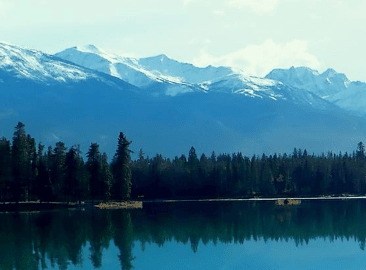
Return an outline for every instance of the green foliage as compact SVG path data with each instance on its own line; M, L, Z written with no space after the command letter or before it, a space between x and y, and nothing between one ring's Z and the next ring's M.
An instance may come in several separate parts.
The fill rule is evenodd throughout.
M65 165L66 157L66 151L67 149L64 143L60 141L56 143L56 147L53 150L53 152L50 157L51 159L51 179L53 190L53 194L55 195L57 199L61 200L65 200L68 192L66 189L67 189L65 181L66 177L66 163Z
M132 185L131 180L131 156L130 156L132 152L129 148L130 143L121 131L118 138L117 149L112 161L111 166L112 171L114 178L114 198L118 200L129 200L131 195L131 189Z
M29 191L31 183L30 183L33 177L31 168L32 166L31 162L33 161L31 158L34 145L32 140L26 133L24 124L19 121L15 128L12 145L12 160L13 180L12 187L13 199L16 201L22 201L20 200L28 201L30 196Z
M50 201L53 199L52 194L52 188L50 176L50 169L48 166L48 155L43 153L45 146L40 143L39 143L38 147L37 160L37 175L34 188L35 190L35 197L42 201ZM50 154L52 151L50 148L49 150Z
M12 164L11 148L10 141L3 137L1 138L0 139L0 201L4 201L12 199L11 198L10 188L12 183L12 179L13 177L11 164Z
M292 155L282 154L276 154L268 156L263 154L261 158L254 156L250 158L244 156L240 153L217 155L213 152L210 159L203 154L199 160L195 148L191 148L188 155L188 159L183 155L172 160L157 155L153 158L140 158L132 163L133 173L133 195L151 199L168 198L178 199L195 198L244 197L262 196L266 197L281 196L309 196L355 194L366 194L366 161L363 152L363 144L358 144L357 153L351 156L346 153L335 154L331 152L319 156L311 155L305 150L295 148Z
M119 135L116 152L110 164L105 153L101 154L98 143L92 143L86 155L87 159L85 165L79 147L73 146L68 150L63 142L57 142L53 149L50 145L45 153L45 145L39 144L36 152L36 142L31 136L26 134L24 125L20 121L15 128L12 144L5 138L0 138L0 200L26 201L30 200L53 201L69 201L94 200L98 201L119 200L127 200L131 198L160 199L174 199L235 197L242 198L258 196L268 197L309 196L353 194L366 194L366 167L365 146L361 141L357 146L356 151L351 154L336 154L332 152L319 155L309 155L306 149L294 148L292 155L280 154L247 157L240 153L217 155L214 151L209 158L204 153L199 156L194 146L189 150L187 158L184 154L170 159L158 154L152 158L146 157L141 149L136 160L131 160L130 142L121 131Z
M79 201L83 198L83 194L82 190L84 178L84 165L82 157L80 155L80 151L79 147L74 146L66 153L65 164L65 179L63 188L65 197L67 201L75 201L75 200Z
M86 167L87 167L88 175L89 182L90 194L92 200L99 199L101 199L102 195L103 187L103 182L101 176L101 155L99 149L99 145L96 143L92 143L90 146L88 153L86 154L87 158Z
M102 198L103 200L108 201L111 199L111 192L112 186L114 181L112 172L108 163L108 158L106 153L103 153L101 156L100 168L101 172L102 192Z

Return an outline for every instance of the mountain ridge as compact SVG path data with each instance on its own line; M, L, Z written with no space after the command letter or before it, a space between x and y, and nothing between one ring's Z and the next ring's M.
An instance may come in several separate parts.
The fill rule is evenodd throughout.
M366 83L358 81L350 81L344 73L337 73L334 69L330 68L322 73L305 67L292 67L288 69L275 69L265 76L265 78L273 79L294 87L312 92L326 100L353 114L365 117L366 115Z
M1 44L0 56L10 60L0 62L0 123L1 131L10 138L12 127L19 121L24 122L37 140L47 144L60 140L64 141L67 145L80 144L85 152L91 142L100 142L103 149L112 157L118 132L122 130L133 143L133 150L137 153L140 147L149 155L160 153L166 156L172 156L186 153L192 145L202 152L243 152L247 154L261 153L290 152L294 147L307 148L309 152L335 151L351 149L366 135L366 120L349 114L330 101L321 98L312 92L289 85L277 80L247 76L243 72L228 68L218 68L212 67L195 69L192 64L186 64L180 69L179 61L169 60L162 55L141 62L133 58L126 59L125 71L133 75L135 80L141 79L147 82L143 87L129 83L115 76L63 59L57 55L50 55L34 50ZM94 46L83 48L87 53L74 49L67 53L75 53L81 62L86 56L86 61L104 68L109 73L111 61L102 56L101 50ZM200 77L198 70L203 71L206 77ZM75 78L73 71L81 76ZM167 65L163 62L174 61ZM3 127L11 127L8 131Z
M162 54L155 56L143 58L133 58L123 57L107 53L107 52L92 45L88 45L83 47L72 47L54 55L63 59L88 68L97 70L119 78L133 84L138 87L149 89L149 87L156 88L162 88L161 83L169 83L164 93L172 96L183 93L199 91L207 92L214 91L241 94L254 98L270 98L274 100L281 99L297 99L292 95L298 95L300 102L310 104L315 102L314 106L327 107L327 102L321 100L311 94L300 93L297 89L291 89L287 85L282 85L276 81L258 77L245 75L242 70L222 66L218 67L208 66L204 68L200 68L188 63L181 63ZM141 84L136 78L142 78L150 80ZM277 88L281 94L275 93ZM268 91L272 86L272 90Z

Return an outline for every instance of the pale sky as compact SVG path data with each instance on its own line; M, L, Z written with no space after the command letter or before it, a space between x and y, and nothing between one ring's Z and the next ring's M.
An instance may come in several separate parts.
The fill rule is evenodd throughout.
M272 69L277 67L286 68L293 66L307 66L322 72L329 67L344 73L352 80L366 81L366 0L339 1L335 0L105 0L101 1L85 0L0 0L0 41L21 45L50 53L55 53L69 47L93 44L112 53L140 57L151 56L163 53L172 58L184 62L189 62L198 66L215 65L226 65L240 68L249 74L264 76Z

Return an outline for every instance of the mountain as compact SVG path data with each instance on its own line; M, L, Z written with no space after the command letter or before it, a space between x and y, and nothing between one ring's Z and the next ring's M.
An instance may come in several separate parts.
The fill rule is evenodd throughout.
M105 135L102 129L104 122L104 113L114 109L114 114L121 116L128 109L129 103L139 100L138 88L128 83L106 74L83 68L61 60L54 56L26 48L5 43L0 43L0 135L11 139L12 127L16 126L17 120L25 123L30 134L34 136L43 143L50 144L58 140L62 140L69 144L81 144L86 151L90 141L100 141ZM115 128L114 132L116 137L119 129Z
M78 65L94 70L96 70L121 79L143 89L148 89L147 93L158 94L166 94L174 96L179 93L192 92L197 86L187 83L180 78L168 75L153 68L155 66L164 66L168 65L174 68L174 61L163 55L144 59L140 59L128 57L123 57L108 53L92 45L82 47L75 47L67 49L59 53L55 54L55 56ZM146 67L151 67L151 70Z
M351 81L342 73L338 73L333 69L328 69L323 73L304 67L292 67L289 69L273 69L265 78L276 80L293 87L300 89L309 91L338 106L356 115L366 116L366 83L355 81Z
M146 89L146 93L153 93L154 95L164 93L168 95L174 96L178 94L190 92L224 92L232 94L242 94L249 97L256 98L262 98L290 100L296 103L309 104L313 107L325 109L333 106L308 91L301 91L295 87L290 87L285 83L281 83L274 80L244 75L244 71L227 67L217 67L209 66L205 68L196 67L192 64L182 63L169 58L164 54L152 57L144 58L137 58L123 57L109 53L92 45L88 45L83 47L73 47L56 54L57 57L87 68L99 71L124 80L138 87ZM153 91L158 88L160 91Z
M27 131L39 141L51 146L60 139L68 146L79 143L85 154L91 142L100 142L101 150L107 152L110 158L114 155L118 132L123 131L132 142L132 149L136 154L141 147L150 156L159 153L170 157L188 152L191 146L195 146L197 151L209 154L213 151L220 152L242 152L247 155L280 152L290 152L295 148L307 148L309 152L338 151L352 151L363 138L366 133L366 123L364 119L350 115L335 105L311 92L268 78L259 78L245 75L240 71L225 67L217 67L197 68L190 64L180 63L163 55L142 59L124 58L111 55L93 46L88 46L83 49L70 48L56 55L49 55L42 52L0 42L0 135L11 139L14 126L20 121L26 124ZM123 65L125 73L111 75L111 66L121 71Z
M139 58L123 57L109 53L93 45L89 45L82 47L72 47L54 55L74 63L91 69L100 71L119 78L137 86L143 88L155 83L164 82L182 84L197 84L216 79L233 73L234 69L226 67L221 67L217 68L210 66L206 68L199 68L187 63L181 63L170 58L163 54L157 56L145 58Z

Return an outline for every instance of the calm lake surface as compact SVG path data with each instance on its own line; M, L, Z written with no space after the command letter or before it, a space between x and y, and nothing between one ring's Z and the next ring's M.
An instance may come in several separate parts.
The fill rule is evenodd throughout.
M143 210L100 210L96 209L76 210L65 210L35 213L0 213L0 269L151 269L301 269L366 269L366 253L365 249L366 231L366 200L318 200L316 201L303 201L300 206L275 206L273 201L267 202L187 202L165 203L145 203Z

